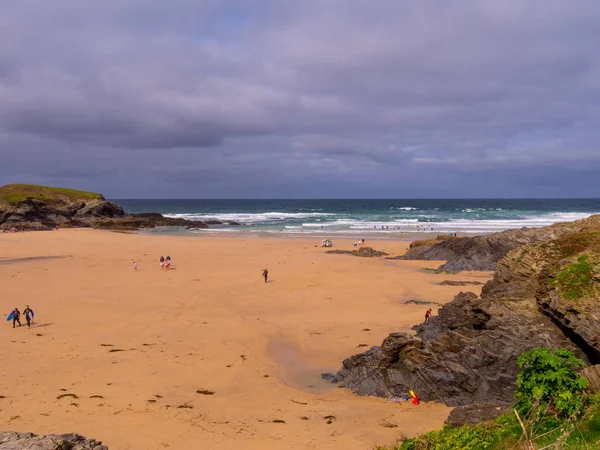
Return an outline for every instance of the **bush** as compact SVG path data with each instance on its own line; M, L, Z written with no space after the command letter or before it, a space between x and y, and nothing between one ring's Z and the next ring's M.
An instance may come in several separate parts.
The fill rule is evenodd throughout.
M519 356L517 363L520 370L516 380L516 389L515 396L518 400L515 406L519 413L525 416L530 416L535 408L535 415L542 416L552 414L558 417L570 417L581 411L585 404L584 392L588 384L587 380L578 374L576 370L585 366L584 362L574 356L571 351L562 349L552 351L546 348L536 348Z

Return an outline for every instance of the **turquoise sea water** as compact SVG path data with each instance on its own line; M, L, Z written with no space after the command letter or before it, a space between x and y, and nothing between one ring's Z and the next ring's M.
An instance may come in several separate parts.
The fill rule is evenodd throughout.
M486 233L522 227L540 227L554 223L581 219L600 212L600 199L438 199L320 200L115 200L129 212L158 212L171 217L181 217L192 220L214 220L239 222L241 226L215 226L209 230L189 231L189 233L259 233L292 234L309 233L334 235L338 234L381 235L392 232L431 232L443 234L448 233Z

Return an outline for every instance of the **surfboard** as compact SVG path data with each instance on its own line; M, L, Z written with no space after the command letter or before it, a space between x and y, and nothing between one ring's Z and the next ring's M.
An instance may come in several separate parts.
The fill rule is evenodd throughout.
M29 314L29 320L33 320L34 316L34 312L32 310Z
M13 319L14 315L14 311L12 312L8 315L8 316L6 320L9 321Z

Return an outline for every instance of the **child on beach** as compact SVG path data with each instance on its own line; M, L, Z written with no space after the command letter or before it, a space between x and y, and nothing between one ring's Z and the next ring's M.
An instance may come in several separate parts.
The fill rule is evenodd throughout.
M165 269L170 269L171 263L171 257L169 256L167 256L165 260Z
M160 267L163 268L164 268L164 263L165 259L164 256L161 255L160 258Z
M28 306L30 305L26 305L26 307L23 313L25 316L27 323L29 329L32 321L33 314L34 316L32 309Z
M133 265L134 271L137 271L138 270L137 265L137 264L134 260Z
M264 282L267 283L268 281L268 270L265 268L262 273L262 277L264 278Z

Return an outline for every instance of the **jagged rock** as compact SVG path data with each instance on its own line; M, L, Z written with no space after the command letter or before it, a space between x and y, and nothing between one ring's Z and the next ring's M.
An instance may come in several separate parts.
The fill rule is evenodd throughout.
M600 362L600 222L595 216L586 220L551 228L568 229L569 233L547 242L528 245L510 252L498 263L493 279L483 287L481 299L472 293L460 293L427 322L414 327L417 337L404 333L393 333L386 338L382 345L346 359L333 380L361 395L402 397L412 388L424 400L440 401L450 406L457 406L487 403L506 405L513 401L514 382L517 374L516 360L520 354L535 347L571 349L579 358L592 363ZM453 423L458 423L463 419L453 419Z
M445 280L440 283L440 285L458 286L479 285L483 285L483 283L476 281L459 281Z
M491 420L501 415L506 414L511 412L510 404L484 403L478 403L464 406L460 406L453 409L445 423L446 424L452 427L460 427L464 425L471 425L479 423L483 421Z
M74 215L75 217L88 216L107 218L121 217L125 215L124 210L118 205L112 202L103 200L92 200L84 204L84 206L76 210Z
M102 442L86 438L77 434L70 434L38 436L32 433L22 433L10 432L0 432L0 448L3 450L100 450L108 450L107 446L102 445Z
M440 243L437 239L413 242L405 255L391 259L422 260L443 260L448 261L438 268L438 271L451 272L457 272L465 270L474 270L491 271L495 270L496 263L510 251L525 245L545 242L556 239L576 231L584 231L590 227L597 226L600 222L600 214L590 218L570 223L560 223L544 228L509 230L484 236L443 239Z
M360 395L371 395L387 397L407 396L411 388L425 401L440 401L452 407L477 402L495 402L504 403L512 399L515 378L517 373L516 360L520 354L535 347L568 348L583 356L578 350L548 318L539 313L534 299L496 301L480 299L473 293L461 293L451 302L439 310L439 315L416 327L417 338L405 333L393 333L386 338L381 346L345 360L336 380Z
M580 374L588 380L589 384L589 388L592 392L596 393L600 393L600 365L596 365L588 366L582 370Z
M128 214L118 205L105 199L101 195L81 192L86 197L82 199L75 199L62 195L60 188L53 192L51 188L41 188L50 194L42 198L28 198L24 200L12 203L8 202L0 203L0 229L8 229L13 227L28 230L38 230L51 229L58 225L62 227L88 227L121 230L135 230L143 228L151 228L159 226L176 226L200 228L209 227L202 221L191 221L180 218L169 218L157 213ZM11 189L10 185L0 189Z
M348 250L330 250L325 253L332 254L344 254L362 257L377 257L386 256L387 254L386 252L374 250L372 247L362 247L358 249L350 251Z

